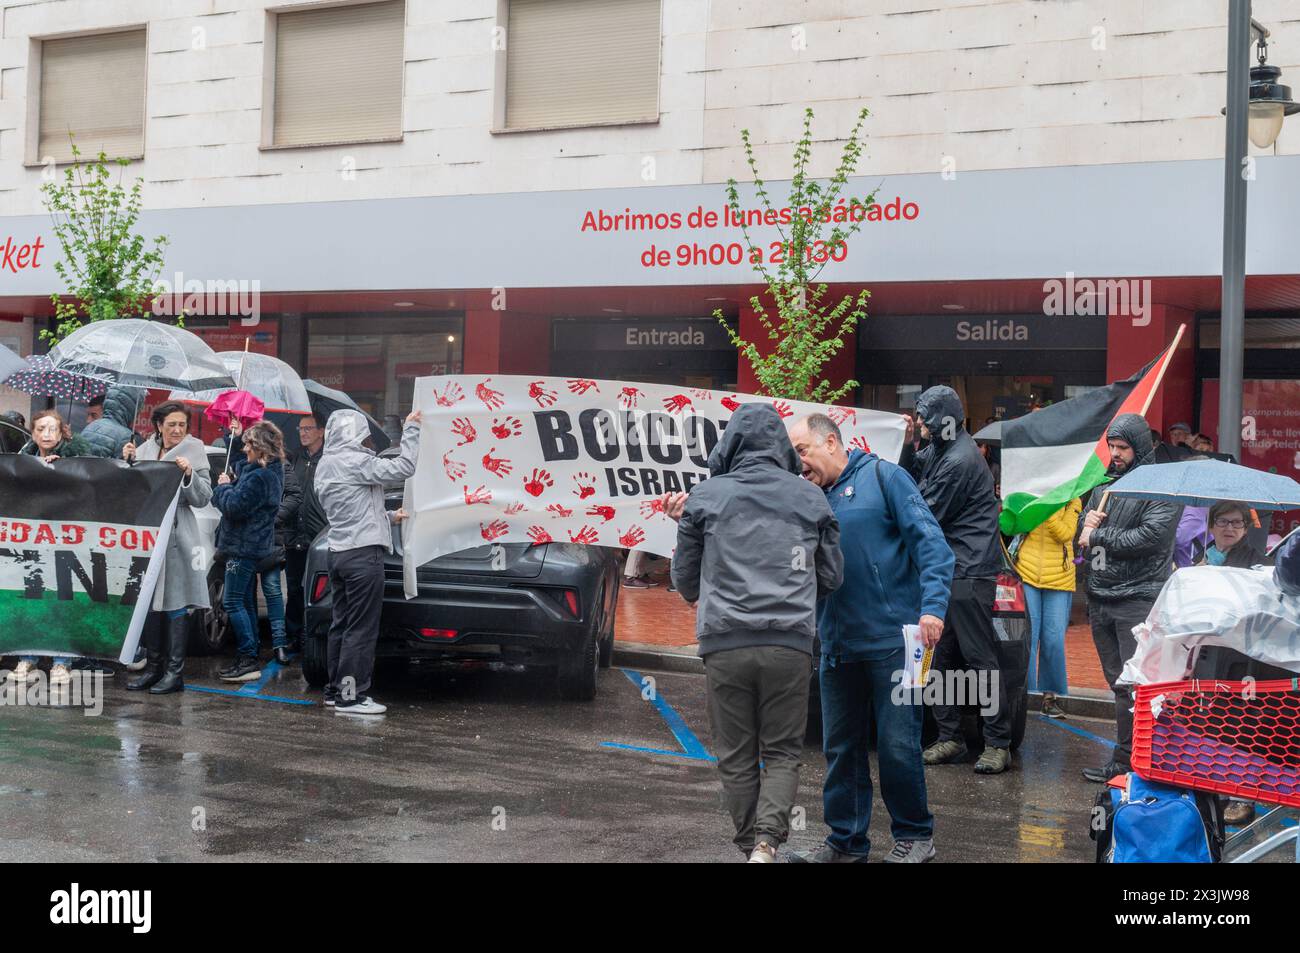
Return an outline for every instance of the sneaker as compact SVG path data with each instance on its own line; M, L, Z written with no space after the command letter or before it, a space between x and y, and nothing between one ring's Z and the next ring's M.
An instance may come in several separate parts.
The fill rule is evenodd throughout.
M644 576L636 577L624 577L622 584L623 588L632 589L647 589L657 587L658 584L650 580Z
M336 714L363 715L380 715L387 711L386 706L377 702L369 696L365 696L358 701L348 704L338 703L334 705Z
M932 839L924 840L902 840L896 841L893 847L884 859L884 863L926 863L932 861L936 855Z
M1223 816L1224 824L1232 826L1243 826L1254 820L1256 812L1255 806L1252 802L1232 800L1224 812Z
M814 851L791 854L790 862L795 863L867 863L868 855L857 855L840 852L828 844L824 843Z
M1122 768L1112 761L1099 768L1084 768L1081 772L1082 776L1087 780L1095 783L1106 784L1114 777L1127 772L1128 768Z
M55 664L51 667L50 676L50 684L53 686L58 686L70 684L72 680L71 672L65 664Z
M240 656L232 666L219 673L219 678L224 681L233 682L243 682L255 680L262 675L260 666L256 658Z
M776 858L777 848L766 841L759 840L749 857L747 863L776 863Z
M939 740L923 751L923 763L927 765L934 765L959 762L965 760L969 753L964 741L948 740Z
M979 757L974 767L975 773L984 774L995 774L1005 772L1011 765L1011 756L1009 748L1001 748L988 745Z
M19 662L9 674L10 680L21 683L34 679L38 676L39 671L36 666L29 662L24 660Z
M1057 719L1065 719L1066 713L1060 706L1056 695L1051 693L1044 693L1041 710L1042 714L1050 718Z

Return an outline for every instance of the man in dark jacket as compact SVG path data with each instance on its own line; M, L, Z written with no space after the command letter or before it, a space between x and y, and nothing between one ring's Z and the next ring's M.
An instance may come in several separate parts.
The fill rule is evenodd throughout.
M819 603L818 619L821 657L819 673L827 772L824 788L824 817L831 831L822 847L798 859L810 862L866 862L870 848L869 828L873 795L869 761L870 723L874 717L882 796L890 814L894 845L885 862L922 863L933 859L933 816L929 813L921 748L922 707L894 695L907 664L903 626L917 624L928 647L938 644L947 610L954 558L938 524L906 470L857 449L847 454L839 427L826 415L814 414L796 424L790 435L808 480L823 489L840 528L840 546L844 561L844 585Z
M929 444L912 458L909 466L922 495L942 529L955 560L951 595L943 635L935 652L933 668L945 685L956 681L944 679L947 672L961 668L961 660L987 683L989 693L996 693L993 713L983 717L984 750L975 764L976 773L1001 773L1011 765L1011 710L999 658L992 614L1002 557L998 525L998 507L992 474L976 443L965 430L962 400L952 388L940 385L927 389L917 399L916 414L923 439ZM931 765L963 761L969 756L962 731L960 699L945 696L943 702L933 705L940 736L924 753L924 762Z
M1177 530L1183 506L1165 502L1107 496L1105 484L1094 490L1082 515L1079 549L1088 567L1086 588L1091 629L1105 677L1116 698L1117 741L1112 760L1101 768L1084 769L1083 776L1100 784L1129 769L1133 723L1131 693L1116 684L1125 663L1137 646L1131 629L1145 620L1172 569ZM1153 460L1154 448L1150 429L1142 416L1130 413L1115 418L1106 434L1111 458L1106 474L1113 480Z
M298 433L301 448L289 460L300 495L291 508L282 510L286 532L286 571L288 586L286 621L289 637L293 645L300 643L305 609L305 573L308 551L314 539L328 524L314 488L314 476L324 445L324 419L314 413L300 419Z
M1275 565L1274 576L1276 583L1282 591L1289 595L1300 595L1300 532L1295 532L1290 535L1289 539L1280 546Z
M691 491L680 516L672 573L673 584L688 603L697 603L699 654L705 659L711 724L725 800L736 829L734 842L754 863L771 862L788 835L807 715L816 601L839 587L843 575L837 524L823 493L798 475L802 469L780 416L769 404L743 404L732 416L708 459L711 477Z
M123 447L133 440L133 427L139 399L137 391L133 388L115 386L109 388L104 396L102 416L86 425L81 432L81 436L89 446L91 455L116 460L121 460Z

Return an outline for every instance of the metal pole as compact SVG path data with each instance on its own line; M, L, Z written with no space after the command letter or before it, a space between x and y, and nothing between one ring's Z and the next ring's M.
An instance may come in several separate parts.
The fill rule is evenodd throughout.
M1247 156L1247 128L1249 101L1249 61L1251 37L1251 0L1229 0L1226 123L1224 177L1223 256L1219 387L1219 451L1241 459L1241 431L1244 353L1244 302L1247 187L1245 160Z

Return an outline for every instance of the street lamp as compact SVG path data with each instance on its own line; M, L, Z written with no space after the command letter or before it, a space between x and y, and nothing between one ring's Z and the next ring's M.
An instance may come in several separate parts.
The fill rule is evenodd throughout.
M1244 357L1244 306L1246 211L1248 162L1247 137L1259 148L1271 148L1280 132L1284 117L1300 110L1300 106L1290 100L1290 88L1278 82L1282 71L1266 64L1268 30L1251 18L1251 0L1229 0L1227 89L1224 178L1223 255L1219 389L1219 450L1240 459ZM1259 44L1259 65L1248 69L1249 49L1252 38Z

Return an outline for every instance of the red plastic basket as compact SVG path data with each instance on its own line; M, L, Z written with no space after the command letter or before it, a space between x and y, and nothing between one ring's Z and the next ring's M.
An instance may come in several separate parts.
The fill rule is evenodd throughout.
M1300 807L1300 679L1251 682L1200 680L1157 683L1138 687L1135 698L1132 767L1142 777L1182 787L1231 795L1262 802Z

